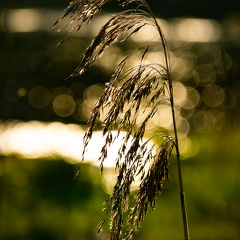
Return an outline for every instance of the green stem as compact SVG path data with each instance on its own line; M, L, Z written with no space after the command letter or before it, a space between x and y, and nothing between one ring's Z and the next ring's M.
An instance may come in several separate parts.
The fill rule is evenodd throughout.
M183 224L185 240L189 240L190 238L189 233L188 222L186 206L185 195L184 191L182 178L181 163L179 148L178 140L178 136L177 131L175 114L174 107L173 92L172 81L169 81L170 93L170 97L172 114L173 124L175 139L175 143L176 155L178 170L178 177L180 192L180 196L181 208L182 212Z
M170 99L171 107L174 132L175 142L176 155L178 170L178 177L180 192L180 197L181 207L183 222L184 234L185 240L190 240L188 224L185 195L183 185L180 154L178 139L178 135L177 130L175 113L174 106L173 87L171 78L169 61L169 57L167 49L166 39L165 38L161 28L158 23L150 7L146 2L145 0L142 0L143 5L146 7L153 19L159 33L163 48L165 58L166 70L169 86Z

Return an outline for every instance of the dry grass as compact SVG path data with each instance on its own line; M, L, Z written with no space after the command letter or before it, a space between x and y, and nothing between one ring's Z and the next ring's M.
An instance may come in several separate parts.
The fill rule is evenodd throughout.
M122 145L119 148L118 157L115 161L118 172L117 180L110 198L107 202L106 214L110 221L109 239L116 240L121 238L132 239L143 221L149 209L155 209L156 200L161 192L162 186L168 179L168 161L174 147L176 148L179 171L179 179L182 204L185 238L189 240L184 196L181 176L180 161L175 120L172 84L166 42L163 33L154 16L148 4L143 0L118 1L125 8L134 2L137 6L132 10L125 10L113 16L100 30L90 45L83 54L81 62L71 76L83 74L85 68L92 65L106 49L116 42L127 40L131 35L136 33L143 27L147 25L153 26L158 30L160 42L165 58L165 67L157 63L142 63L151 46L146 47L137 66L127 68L127 63L135 53L133 52L122 60L106 85L105 91L96 104L89 121L89 127L85 135L83 157L96 126L103 125L103 134L106 138L99 157L101 172L104 168L104 162L108 155L108 149L114 141L112 131L126 132ZM98 13L109 0L78 0L72 2L55 24L68 16L73 27L70 31L79 31L83 23L89 23L94 15ZM174 138L160 133L154 135L147 140L143 140L146 130L146 126L155 115L163 102L167 102L172 108ZM140 185L134 197L133 208L130 207L131 185L138 176L141 181ZM147 147L148 142L154 138L158 138L158 142L149 149ZM109 109L104 119L100 122L103 112ZM104 219L100 224L99 233L105 221ZM146 165L151 165L146 171ZM123 229L127 229L124 233Z

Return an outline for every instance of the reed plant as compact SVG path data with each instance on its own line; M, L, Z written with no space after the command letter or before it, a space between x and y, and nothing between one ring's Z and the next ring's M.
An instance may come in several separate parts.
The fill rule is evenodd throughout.
M96 127L101 125L104 141L99 158L101 172L104 168L104 162L108 156L108 150L120 134L124 133L124 137L118 151L118 156L115 160L115 166L117 173L116 182L110 197L106 202L106 218L100 223L99 232L102 230L105 220L109 220L109 232L108 239L114 240L123 239L132 239L140 227L148 211L155 208L156 202L164 184L168 181L169 173L168 169L169 159L175 149L178 168L178 177L180 189L180 196L185 240L189 239L188 224L185 203L185 196L183 188L179 147L174 104L174 95L169 60L169 53L163 31L146 0L118 0L119 4L123 7L123 11L112 16L101 28L89 46L84 52L80 64L70 76L75 76L83 74L85 69L89 67L113 44L127 40L145 26L149 25L155 28L159 36L159 45L164 57L164 63L145 61L146 56L151 50L151 43L143 49L138 65L132 66L128 63L137 51L132 52L119 61L118 65L107 84L104 92L96 103L88 123L89 125L83 140L84 144L83 158ZM70 32L78 32L84 24L89 24L94 16L102 10L103 6L111 0L73 0L53 26L65 18L69 18L68 24L72 26ZM173 137L161 132L156 132L146 139L146 128L150 121L157 113L162 104L170 104L173 127ZM130 200L132 195L131 187L137 177L140 182L139 187L136 191L132 200ZM149 149L149 147L149 141L154 142ZM112 133L117 130L117 136ZM129 8L134 5L133 9Z

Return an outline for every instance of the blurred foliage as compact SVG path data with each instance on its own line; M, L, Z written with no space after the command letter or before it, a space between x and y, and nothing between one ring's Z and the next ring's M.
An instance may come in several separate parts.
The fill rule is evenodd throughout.
M1 223L2 227L1 239L44 239L48 240L57 239L93 239L96 234L96 227L101 218L101 214L102 204L107 195L104 191L101 185L101 179L98 169L86 164L83 165L79 177L73 180L76 170L75 166L66 163L62 160L29 160L19 159L13 156L1 159L1 168L6 170L2 172L1 177L4 184L2 189L1 198L2 205L1 212Z
M76 239L87 240L104 238L104 234L96 238L97 225L102 217L103 201L107 199L99 169L88 164L82 164L79 176L73 180L76 170L75 166L68 164L62 160L25 160L12 156L1 158L1 180L3 184L1 191L1 224L4 230L1 237L6 240L31 239L61 240ZM201 152L192 159L183 160L183 172L190 226L191 240L238 240L240 236L239 224L240 218L239 194L240 180L238 175L239 165L238 157L240 153L238 142L239 130L232 133L226 132L222 134L198 134L193 136L199 139ZM176 162L171 159L170 166L170 181L157 202L156 210L147 216L143 226L135 238L139 240L152 239L178 240L182 239L182 224L179 203Z

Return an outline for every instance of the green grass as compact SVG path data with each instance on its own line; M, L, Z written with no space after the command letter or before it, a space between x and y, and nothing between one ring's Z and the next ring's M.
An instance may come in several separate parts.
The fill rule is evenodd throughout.
M83 164L79 176L76 180L72 179L77 168L61 160L26 160L11 156L1 159L1 179L2 183L1 204L1 224L4 230L1 234L1 239L21 239L72 240L76 239L87 240L94 239L98 223L102 217L102 202L108 198L101 184L101 177L99 169L88 164ZM194 136L200 142L200 151L194 158L183 160L183 174L189 219L190 232L192 240L238 240L240 236L239 224L240 220L240 191L239 163L240 150L238 143L239 130L229 132L198 134ZM148 239L179 240L183 239L180 207L176 174L176 161L170 160L170 181L157 201L156 210L148 214L140 231L135 237L139 240Z

